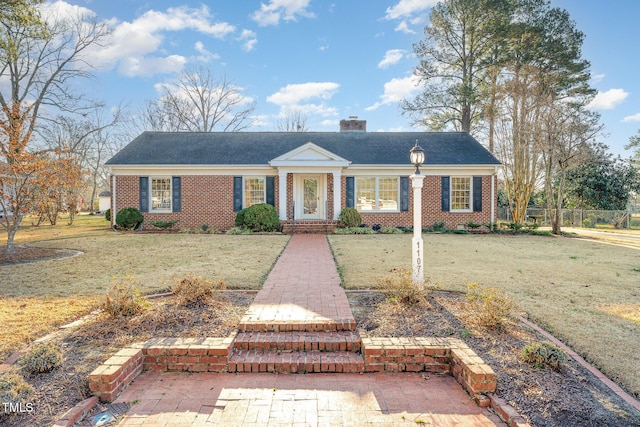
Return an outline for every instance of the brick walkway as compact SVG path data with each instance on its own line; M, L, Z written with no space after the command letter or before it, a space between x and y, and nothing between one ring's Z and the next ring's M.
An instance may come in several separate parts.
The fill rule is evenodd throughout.
M452 376L423 373L371 373L367 374L335 373L282 374L266 373L204 373L144 372L123 392L116 402L126 402L132 405L120 426L190 426L213 425L238 426L358 426L365 425L386 426L423 424L434 426L504 426L497 416L485 409L478 407ZM325 235L294 235L240 324L240 334L290 334L295 332L307 337L312 331L328 335L347 334L356 327Z

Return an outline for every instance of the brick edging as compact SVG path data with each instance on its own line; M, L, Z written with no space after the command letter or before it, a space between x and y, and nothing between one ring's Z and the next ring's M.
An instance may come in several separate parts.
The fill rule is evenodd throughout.
M98 396L93 396L80 402L66 412L52 427L71 427L73 426L91 411L98 402Z

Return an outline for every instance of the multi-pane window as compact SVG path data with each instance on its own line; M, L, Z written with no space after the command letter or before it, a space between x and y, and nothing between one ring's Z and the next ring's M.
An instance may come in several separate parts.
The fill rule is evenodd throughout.
M471 211L471 177L451 177L450 182L451 206L450 204L451 211Z
M255 204L265 203L266 198L266 194L265 177L244 177L244 208L247 208Z
M167 177L155 177L151 179L151 211L171 211L171 178Z
M357 177L355 182L356 192L356 208L361 211L395 211L399 210L399 181L398 177Z

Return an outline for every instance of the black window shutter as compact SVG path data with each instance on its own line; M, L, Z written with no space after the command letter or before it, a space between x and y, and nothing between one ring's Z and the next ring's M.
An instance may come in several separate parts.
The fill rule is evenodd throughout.
M409 210L409 177L405 176L400 177L400 211L405 212Z
M243 180L241 176L235 176L234 179L233 188L234 200L233 204L234 212L239 212L242 208L242 190Z
M271 176L267 176L266 179L266 203L271 205L275 207L275 194L274 190L275 184L275 177Z
M139 177L139 196L140 212L149 212L149 191L148 187L149 179L148 177Z
M172 212L181 212L181 176L173 176L172 179Z
M354 177L346 177L346 207L355 207L355 187L354 183L355 179Z
M441 179L441 209L444 213L450 211L450 180L449 176L442 176Z
M478 212L482 211L482 176L473 176L473 185L472 189L473 193L473 211Z

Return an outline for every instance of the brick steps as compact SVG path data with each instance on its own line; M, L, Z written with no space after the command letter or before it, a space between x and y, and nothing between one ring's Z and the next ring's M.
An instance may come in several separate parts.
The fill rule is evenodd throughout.
M301 221L303 222L296 221L295 224L288 222L282 224L282 232L285 234L330 234L334 232L337 226L337 222L335 221L326 222L324 221Z
M240 332L316 332L321 331L325 332L338 331L357 331L357 322L352 318L329 320L321 320L293 321L289 320L259 321L249 320L245 318L239 324L238 328Z
M275 351L293 351L297 352L310 351L319 351L330 352L341 351L360 352L361 348L361 339L359 334L355 331L308 332L242 332L238 333L234 342L234 350Z
M229 359L228 372L253 372L288 373L364 373L364 360L360 354L346 351L330 352L312 351L308 352L294 351L286 352L242 350L233 352Z

